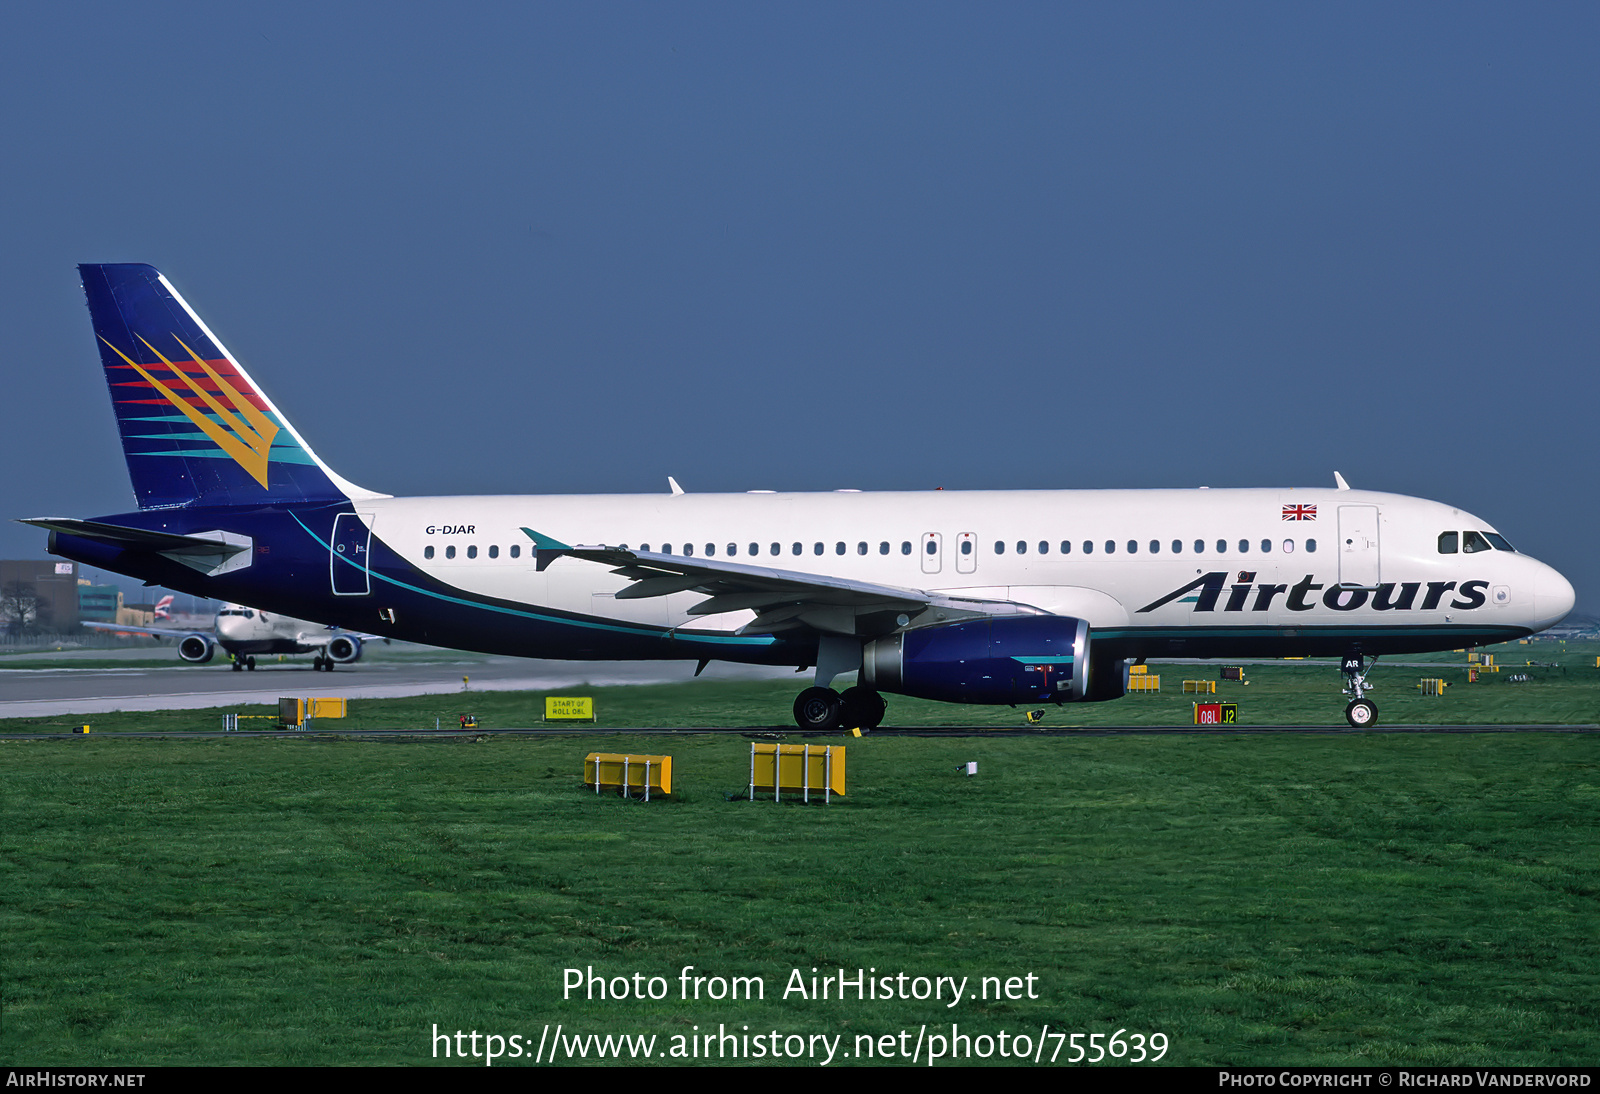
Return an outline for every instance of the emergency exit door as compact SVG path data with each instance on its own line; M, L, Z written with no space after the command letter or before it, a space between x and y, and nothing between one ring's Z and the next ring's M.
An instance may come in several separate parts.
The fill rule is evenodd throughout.
M1341 584L1368 587L1376 586L1381 579L1378 506L1344 505L1338 508L1339 542L1339 580Z

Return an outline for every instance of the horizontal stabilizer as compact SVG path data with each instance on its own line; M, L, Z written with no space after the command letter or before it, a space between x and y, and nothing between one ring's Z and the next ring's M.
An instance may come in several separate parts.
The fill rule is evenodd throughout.
M52 532L79 537L137 552L158 554L203 573L214 575L247 566L252 542L249 537L227 532L217 531L198 536L176 534L72 518L28 518L20 521Z

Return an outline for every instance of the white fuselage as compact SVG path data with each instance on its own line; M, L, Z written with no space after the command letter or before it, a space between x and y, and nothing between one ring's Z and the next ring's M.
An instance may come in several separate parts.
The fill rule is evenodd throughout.
M1024 605L1085 620L1097 631L1163 630L1223 624L1283 630L1311 627L1448 627L1470 620L1535 632L1558 621L1573 606L1572 586L1553 568L1512 550L1462 551L1465 532L1493 533L1487 521L1438 502L1370 491L1296 488L882 493L878 492L365 498L355 508L372 533L412 566L447 585L477 595L595 617L702 631L732 631L752 621L750 610L692 617L687 610L706 596L692 591L645 599L614 599L631 581L594 562L562 557L540 573L527 529L571 544L618 546ZM1228 574L1218 593L1203 587L1159 604L1172 591L1220 572ZM1458 532L1456 553L1441 553L1441 533Z
M324 650L338 632L328 626L236 604L226 604L217 613L215 628L218 644L231 654L305 653Z

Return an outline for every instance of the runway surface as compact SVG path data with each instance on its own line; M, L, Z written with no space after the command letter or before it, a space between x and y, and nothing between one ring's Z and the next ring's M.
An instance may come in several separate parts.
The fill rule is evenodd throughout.
M582 736L586 737L719 735L763 739L800 737L833 739L845 743L853 736L839 731L805 732L790 726L671 728L599 728L577 725L566 727L416 730L274 730L145 732L129 731L85 735L61 732L0 733L0 740L46 740L71 738L100 740L297 738L306 740L336 738L377 740L390 739L480 740L492 737ZM1600 725L1382 725L1360 729L1333 724L1320 726L1294 725L1175 727L1127 726L1076 727L880 727L865 735L871 737L977 738L1139 736L1228 736L1274 734L1325 735L1467 734L1600 734Z
M309 695L354 698L383 698L480 690L547 690L575 687L682 682L693 678L695 662L571 662L488 656L419 647L379 651L350 666L340 666L330 673L314 671L310 657L260 658L255 672L234 672L226 662L198 665L181 664L170 647L132 650L87 650L35 655L17 655L0 659L0 718L85 715L118 711L189 709L276 703L279 697ZM711 664L701 676L707 679L794 679L793 669ZM116 661L117 667L74 666L74 662ZM47 667L21 667L30 661Z

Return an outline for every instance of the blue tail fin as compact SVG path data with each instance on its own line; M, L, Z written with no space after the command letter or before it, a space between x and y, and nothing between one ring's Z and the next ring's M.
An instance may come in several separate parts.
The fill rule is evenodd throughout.
M143 263L79 266L135 493L141 509L337 499L368 494L339 478L321 462L242 368L157 270Z

